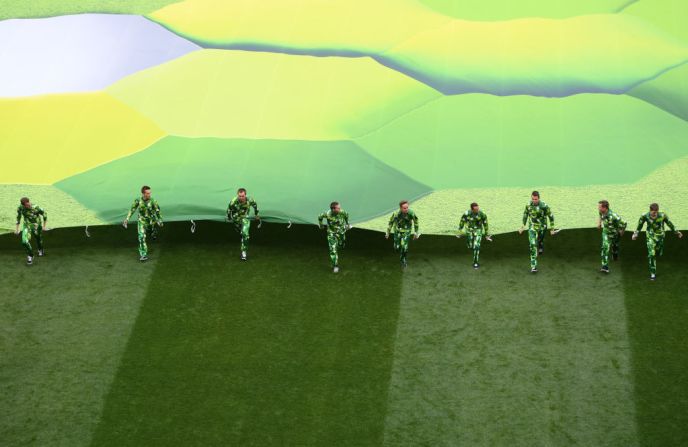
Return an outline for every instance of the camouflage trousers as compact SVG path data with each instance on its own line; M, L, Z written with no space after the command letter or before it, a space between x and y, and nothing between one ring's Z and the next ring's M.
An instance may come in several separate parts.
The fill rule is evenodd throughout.
M602 266L609 266L609 261L610 253L615 257L619 255L620 241L620 234L617 232L610 233L607 231L602 231L601 259Z
M479 258L481 243L483 236L483 230L469 230L466 234L467 247L473 251L473 263L479 263Z
M663 254L664 244L664 234L660 235L654 235L646 234L647 239L646 242L647 244L648 258L650 273L656 274L656 260L657 256L661 256Z
M544 239L547 229L545 228L528 228L528 234L530 253L530 264L531 268L537 268L538 264L538 249L544 248Z
M153 224L147 223L139 220L137 225L138 241L138 249L140 257L147 257L148 252L147 239L148 237L157 238L158 224Z
M35 237L38 250L43 250L42 227L40 224L31 224L29 225L24 225L22 229L21 236L22 245L23 245L27 253L27 255L33 257L34 253L31 244L31 240L32 236Z
M403 232L396 231L394 234L394 249L400 252L400 262L405 263L409 247L409 243L412 237L413 233L409 231Z
M245 217L237 220L231 221L235 229L241 236L241 251L247 251L249 243L250 235L250 220Z
M328 232L327 237L329 255L331 262L332 267L338 266L338 254L339 250L343 249L345 245L346 236L344 232L339 233L333 232Z

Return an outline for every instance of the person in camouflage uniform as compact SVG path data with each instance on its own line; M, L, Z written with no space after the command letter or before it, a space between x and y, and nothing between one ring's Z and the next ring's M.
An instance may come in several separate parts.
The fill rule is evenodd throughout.
M405 268L407 264L407 256L409 244L411 237L418 240L419 234L419 229L418 218L414 211L409 208L409 202L404 200L399 203L399 210L395 212L391 215L385 237L389 238L390 233L393 232L394 249L400 251L400 260L402 268Z
M254 209L255 218L260 222L260 218L257 204L253 198L247 196L246 188L239 188L236 195L229 203L226 213L228 222L232 223L235 229L241 236L241 260L247 260L247 253L250 235L250 224L249 215L251 207Z
M327 237L329 252L331 263L334 273L339 273L338 255L338 251L344 247L346 238L346 231L350 228L349 221L349 216L347 212L341 209L339 202L334 201L330 205L330 210L319 215L318 218L318 225L321 230L323 228L322 221L325 220L327 228Z
M609 254L612 253L613 260L617 260L619 255L620 242L628 223L617 214L609 209L609 202L605 200L600 200L598 204L599 217L598 226L602 231L601 260L601 272L605 273L609 273Z
M151 237L154 241L157 237L158 228L162 227L163 223L160 208L156 200L151 197L151 190L149 186L143 186L141 189L142 196L135 199L123 222L123 226L127 228L129 219L138 210L138 222L137 226L138 240L138 249L141 263L147 261L148 255L147 237Z
M28 197L24 197L20 199L20 204L17 209L17 216L15 232L16 235L21 234L21 241L27 253L27 264L30 265L33 263L34 252L30 243L32 236L36 239L39 256L44 256L42 233L46 229L47 221L47 214L42 208L37 205L32 205ZM20 224L23 217L23 224L20 232Z
M554 226L554 217L549 206L540 200L540 196L538 191L533 191L531 195L531 200L526 206L523 215L522 226L519 230L519 234L522 234L527 223L528 225L528 233L530 252L530 265L532 273L537 273L538 269L538 255L544 253L544 238L549 225ZM554 235L558 232L553 228L550 233Z
M665 234L665 225L669 227L671 231L675 232L678 237L682 238L682 233L676 230L674 225L666 214L659 211L659 206L656 202L650 205L650 211L642 215L639 220L636 230L631 239L636 240L644 225L647 224L646 241L647 245L650 274L650 280L656 280L656 257L663 254Z
M456 237L466 236L467 240L467 247L473 251L473 269L479 269L479 256L482 238L485 234L486 239L491 242L492 238L489 232L489 227L487 215L481 210L478 204L474 202L470 204L470 209L465 212L461 217L459 225L459 233Z

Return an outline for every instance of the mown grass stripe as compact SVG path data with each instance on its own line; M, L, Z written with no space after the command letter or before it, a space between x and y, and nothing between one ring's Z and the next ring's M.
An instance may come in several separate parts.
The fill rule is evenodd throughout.
M404 277L384 445L626 445L637 444L629 341L627 334L621 271L617 268L609 277L598 274L594 232L576 232L548 242L547 253L541 258L541 272L535 276L528 273L527 242L512 235L498 238L491 249L500 249L499 260L485 253L481 270L473 271L462 244L453 244L462 254L452 253L452 248L417 254Z

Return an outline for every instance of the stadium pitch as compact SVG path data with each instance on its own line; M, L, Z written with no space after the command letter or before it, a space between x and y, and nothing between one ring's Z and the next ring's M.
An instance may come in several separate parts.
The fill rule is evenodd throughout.
M238 237L227 224L200 222L194 235L186 222L167 224L147 263L138 263L135 228L92 227L87 239L82 228L54 230L46 234L46 255L29 268L17 236L0 235L0 445L122 446L127 445L350 445L354 446L445 445L687 445L688 437L688 240L667 236L665 255L658 262L658 281L649 282L644 237L633 243L627 233L610 275L599 274L599 232L573 229L548 238L537 276L529 274L527 237L508 233L483 244L480 270L473 270L465 241L445 236L424 236L411 244L408 269L402 271L390 243L379 233L353 229L341 257L342 271L335 276L330 269L325 234L312 226L265 225L252 233L249 262L240 262Z

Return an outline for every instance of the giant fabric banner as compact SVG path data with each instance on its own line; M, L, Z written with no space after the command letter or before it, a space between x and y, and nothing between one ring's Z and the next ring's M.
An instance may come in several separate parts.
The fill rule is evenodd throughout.
M50 213L53 227L119 223L142 185L150 185L166 220L221 219L237 188L246 187L268 221L310 223L334 200L340 201L356 226L384 230L385 216L403 199L411 200L424 232L451 233L470 202L477 201L489 215L496 233L515 230L531 191L538 189L564 229L595 225L597 200L610 199L613 209L631 219L657 201L680 227L688 226L688 3L682 0L476 0L147 0L89 1L14 2L0 12L0 151L0 229L11 229L19 198L26 195Z

